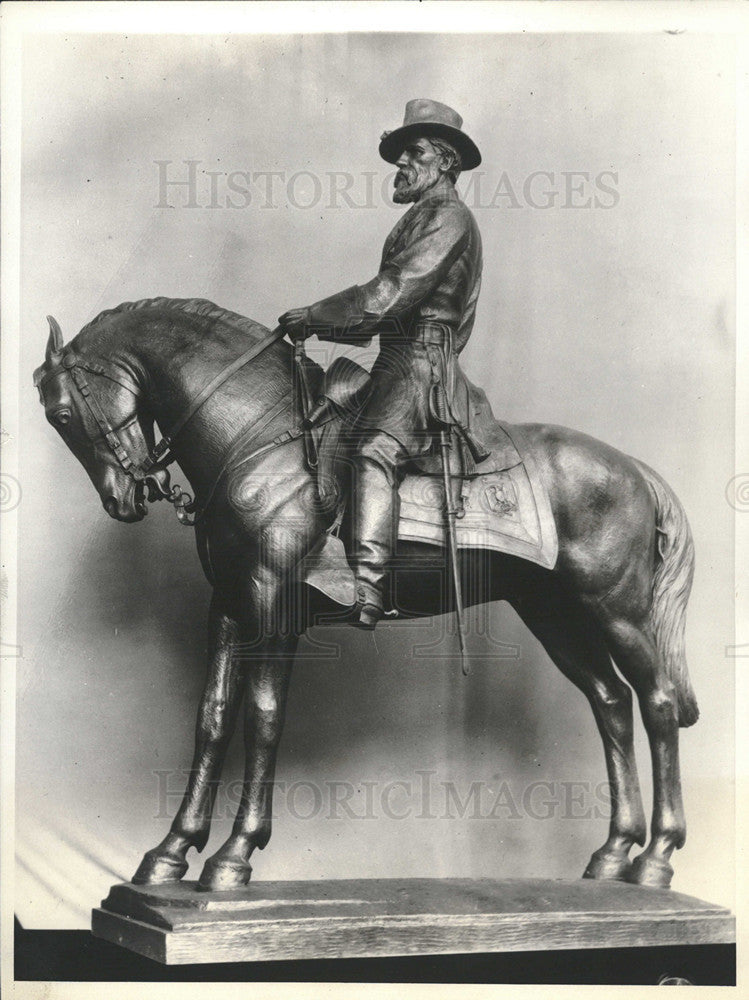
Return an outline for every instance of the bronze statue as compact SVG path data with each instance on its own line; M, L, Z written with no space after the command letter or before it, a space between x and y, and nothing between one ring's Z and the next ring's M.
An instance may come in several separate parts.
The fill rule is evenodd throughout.
M383 159L398 166L393 197L396 203L415 203L386 238L379 273L365 285L350 288L305 308L290 310L278 319L281 326L295 341L315 334L321 339L347 343L369 343L374 334L380 336L380 353L372 369L370 392L353 429L358 440L352 454L354 477L350 555L357 578L356 625L372 629L384 613L384 586L397 535L398 515L398 488L409 460L434 450L436 428L442 431L443 462L448 465L449 428L456 427L475 456L487 454L467 429L467 415L455 413L465 395L456 358L471 336L481 281L482 251L480 234L472 213L460 200L454 186L460 171L476 168L482 160L476 145L462 130L462 119L454 110L438 102L418 98L407 103L403 126L382 136L380 150ZM457 548L451 532L451 552ZM458 575L453 582L460 592Z
M202 850L208 840L214 797L227 745L243 699L246 755L243 792L231 836L205 864L199 884L207 890L246 885L251 875L250 855L270 841L274 767L297 640L321 611L342 609L304 581L304 559L326 542L342 511L336 464L325 466L326 441L341 441L341 432L355 425L366 382L346 381L307 362L303 370L310 399L319 401L308 423L301 422L295 352L280 334L203 300L154 299L124 304L98 315L67 346L53 318L44 362L34 375L48 419L87 471L110 517L132 523L146 516L146 499L170 499L184 523L194 522L199 556L213 591L209 620L210 654L208 677L198 714L194 760L182 803L164 841L146 853L133 879L140 883L171 882L186 875L188 849ZM686 516L671 488L647 466L588 436L564 428L535 424L502 427L484 420L494 436L487 464L511 440L518 449L511 462L496 459L492 475L483 474L480 458L472 483L492 482L481 491L493 516L515 518L518 506L496 469L535 468L559 540L547 566L503 552L461 548L457 565L469 605L507 599L545 647L553 661L588 697L601 734L613 797L609 836L588 862L585 877L667 886L672 876L670 855L686 841L678 758L679 727L692 725L699 716L684 655L684 619L693 570L693 547ZM389 582L391 602L400 617L428 616L455 609L454 594L443 589L433 567L444 563L440 545L398 540L398 571ZM645 845L647 829L634 759L632 692L615 671L611 659L637 695L652 755L654 795L650 840L638 858L628 859L633 844ZM175 459L190 480L196 501L169 484L168 464ZM470 509L466 474L449 472ZM476 392L468 386L473 415L481 410ZM155 445L154 420L165 436ZM433 471L419 482L440 482Z

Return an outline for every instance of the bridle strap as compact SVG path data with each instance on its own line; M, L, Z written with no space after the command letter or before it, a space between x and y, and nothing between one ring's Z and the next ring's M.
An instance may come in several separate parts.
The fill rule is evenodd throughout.
M139 389L135 381L129 378L123 370L90 358L81 358L72 351L68 351L63 355L59 364L40 378L35 378L35 384L40 388L50 379L63 372L78 368L93 374L100 375L120 385L134 395L139 395Z
M143 463L143 469L147 471L157 465L165 466L174 459L167 454L176 437L210 396L234 374L240 369L263 352L270 345L284 336L284 331L278 327L258 341L248 350L209 381L191 402L188 407L162 437Z
M107 444L124 471L138 481L154 482L152 471L157 465L164 469L175 457L167 454L174 440L207 399L236 372L285 335L279 326L261 339L207 383L179 418L151 451L140 466L135 465L117 433L137 420L137 412L114 428L92 392L84 372L100 375L122 386L137 397L140 393L137 385L122 371L89 358L83 359L71 351L63 355L58 366L34 382L40 389L45 381L64 370L70 374L100 431L101 437ZM195 506L188 494L175 485L170 493L162 495L175 505L180 523L192 525L189 515ZM256 441L263 429L292 402L285 396L276 402L261 418L260 425L243 445ZM287 432L253 452L251 457L268 447L294 437L294 432ZM216 480L210 490L211 496L217 484Z
M135 467L120 439L115 428L111 424L96 398L93 394L83 371L84 366L75 358L75 363L64 365L69 371L78 389L85 401L100 431L101 435L117 459L124 471L128 472L138 479L145 475L144 471ZM128 425L135 418L129 418L120 428ZM89 371L91 367L85 366ZM104 374L102 371L96 374Z

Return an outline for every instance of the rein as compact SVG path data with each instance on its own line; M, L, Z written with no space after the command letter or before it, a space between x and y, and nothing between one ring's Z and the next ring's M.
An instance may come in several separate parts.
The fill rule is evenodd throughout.
M240 369L263 352L268 347L284 336L284 331L277 327L219 373L205 385L198 395L189 405L186 411L177 419L150 453L144 462L143 468L149 469L157 465L164 467L174 461L174 456L168 454L173 441L209 397Z
M139 465L133 461L118 433L131 424L136 417L130 417L118 427L113 427L91 390L85 372L103 376L125 388L137 396L138 388L120 369L99 362L81 358L71 351L64 353L60 363L62 368L68 371L85 402L101 434L123 470L137 482L145 482L149 488L149 499L165 499L174 505L178 519L184 526L193 526L205 510L221 477L225 471L229 460L224 462L218 476L212 485L202 511L192 520L190 516L196 509L194 500L176 484L167 494L153 475L154 470L164 469L176 459L170 450L175 439L210 396L238 371L285 335L279 326L261 339L207 383ZM239 444L246 446L250 441L254 441L273 418L287 408L288 400L287 395L271 407L248 438L244 436ZM243 459L247 461L260 451L293 438L294 433L286 432ZM38 386L58 372L59 368L45 374ZM230 457L238 451L235 443L230 452Z

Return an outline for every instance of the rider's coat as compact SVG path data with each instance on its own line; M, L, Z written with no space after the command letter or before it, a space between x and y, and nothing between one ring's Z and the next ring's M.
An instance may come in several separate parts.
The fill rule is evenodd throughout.
M467 394L464 378L451 357L463 349L472 331L481 279L482 251L480 234L473 214L460 199L450 179L443 177L410 208L386 239L378 275L362 286L353 286L309 307L309 327L320 339L359 344L369 343L373 336L380 335L380 353L372 369L372 389L360 424L386 431L401 442L410 455L422 454L431 447L434 432L430 414L430 390L436 379L446 379L449 397L461 411Z

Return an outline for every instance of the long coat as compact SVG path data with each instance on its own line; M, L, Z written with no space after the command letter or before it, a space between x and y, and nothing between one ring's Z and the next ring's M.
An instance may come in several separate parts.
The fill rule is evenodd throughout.
M371 392L359 423L360 430L382 429L397 439L411 457L424 454L431 449L434 433L433 414L430 410L430 393L435 381L443 380L452 406L464 417L467 412L468 386L454 358L464 347L472 331L481 281L482 259L481 237L474 216L460 199L451 181L445 176L409 209L387 237L378 274L366 284L353 286L311 306L308 311L309 327L321 339L346 343L368 344L374 335L380 335L380 353L373 366Z

